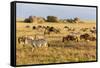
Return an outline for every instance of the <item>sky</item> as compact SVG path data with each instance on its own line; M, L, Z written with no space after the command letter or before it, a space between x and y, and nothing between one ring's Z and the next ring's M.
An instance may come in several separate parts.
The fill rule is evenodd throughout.
M94 7L87 7L73 6L69 6L55 5L50 5L40 4L36 4L22 3L17 3L16 6L16 12L17 18L28 18L30 16L40 16L46 18L48 16L56 16L61 19L66 19L70 18L79 17L80 19L91 20L96 20L96 8Z

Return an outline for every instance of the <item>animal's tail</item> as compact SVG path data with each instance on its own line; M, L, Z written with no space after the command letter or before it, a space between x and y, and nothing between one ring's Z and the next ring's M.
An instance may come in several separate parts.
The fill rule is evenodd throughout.
M63 37L62 42L64 42L64 38Z

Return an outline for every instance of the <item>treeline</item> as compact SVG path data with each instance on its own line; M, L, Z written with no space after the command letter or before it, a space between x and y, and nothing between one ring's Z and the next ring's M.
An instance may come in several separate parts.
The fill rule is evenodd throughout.
M52 22L60 23L58 22L67 23L80 23L80 21L81 23L80 18L76 17L72 19L73 18L69 19L59 19L58 17L54 16L47 16L46 19L43 17L31 16L30 16L23 21L27 23L32 23L36 22L41 23L46 22L50 22L54 23Z

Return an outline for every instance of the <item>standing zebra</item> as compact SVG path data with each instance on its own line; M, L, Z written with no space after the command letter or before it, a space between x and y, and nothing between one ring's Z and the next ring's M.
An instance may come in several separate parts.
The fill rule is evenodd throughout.
M26 40L28 43L29 44L30 44L34 47L40 47L45 46L46 48L47 44L47 40L43 37L39 36L41 37L38 37L35 35L34 39L27 38Z
M46 40L44 39L40 39L36 40L31 40L31 45L34 47L40 47L45 46L45 48L48 44Z
M20 43L18 44L23 43L23 45L28 44L32 45L34 47L40 47L45 46L45 48L48 44L46 39L44 38L39 38L39 40L35 34L35 37L34 38L30 36L26 36L18 37L18 42Z

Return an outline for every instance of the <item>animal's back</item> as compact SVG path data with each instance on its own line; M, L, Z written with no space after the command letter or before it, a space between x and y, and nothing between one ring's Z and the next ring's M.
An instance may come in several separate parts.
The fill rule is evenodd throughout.
M47 45L47 41L44 39L40 39L36 40L32 40L32 45L36 47L46 46Z

